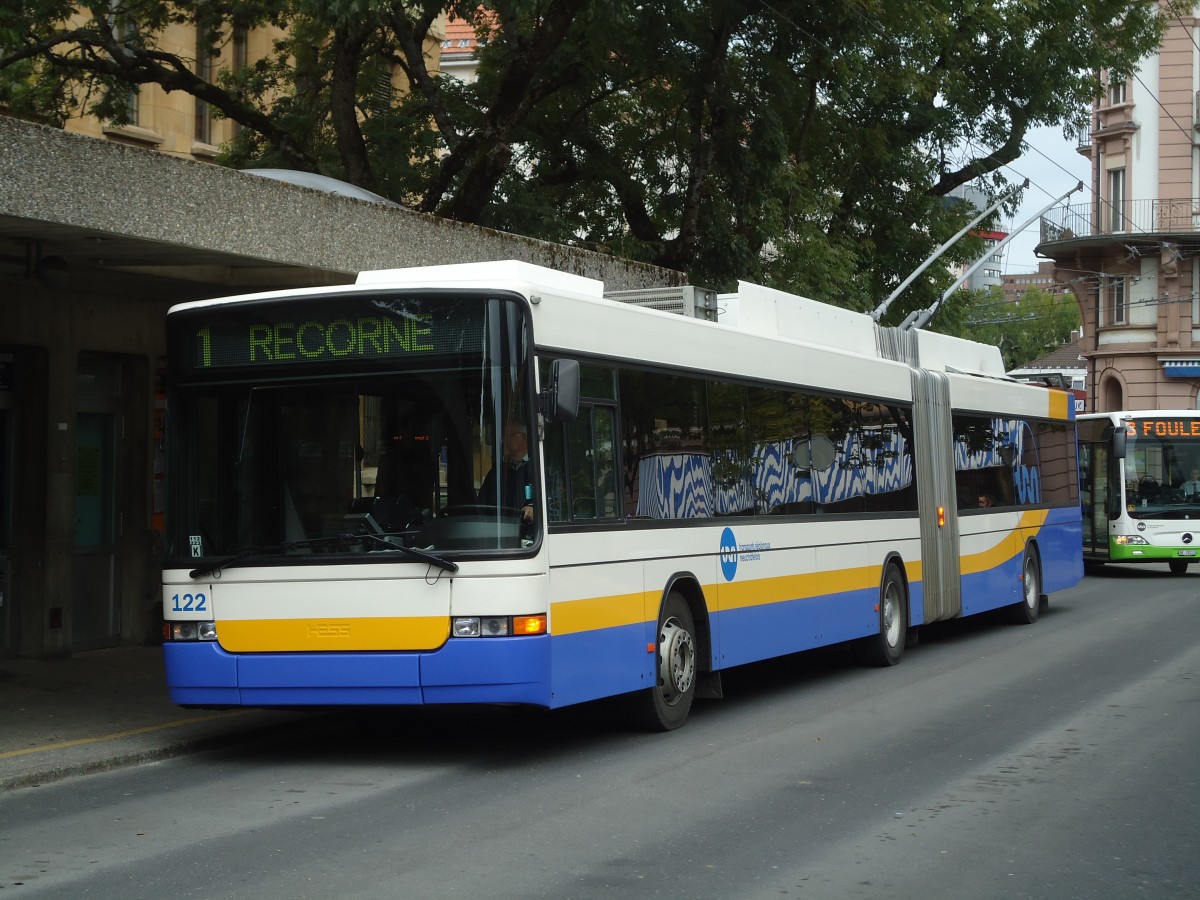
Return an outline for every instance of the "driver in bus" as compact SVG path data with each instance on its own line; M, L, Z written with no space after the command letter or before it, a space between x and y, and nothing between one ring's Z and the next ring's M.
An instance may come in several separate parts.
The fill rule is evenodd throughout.
M496 470L490 471L485 477L480 490L480 498L485 502L498 503L501 507L520 511L522 521L528 523L533 522L532 474L528 453L528 438L526 425L519 423L511 423L506 426L504 434L504 459L501 465L498 493Z
M1200 499L1200 467L1192 466L1190 473L1190 478L1181 484L1180 488L1185 496L1194 499Z

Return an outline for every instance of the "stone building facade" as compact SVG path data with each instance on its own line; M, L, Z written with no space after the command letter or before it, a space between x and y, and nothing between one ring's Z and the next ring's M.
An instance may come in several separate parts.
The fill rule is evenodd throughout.
M1193 7L1192 15L1174 16L1158 53L1143 60L1133 77L1121 82L1102 73L1103 90L1093 106L1090 129L1080 138L1078 151L1090 159L1092 203L1055 209L1043 218L1039 254L1053 259L1055 280L1076 293L1084 328L1082 351L1087 370L1088 410L1196 408L1200 405L1200 91L1200 26Z

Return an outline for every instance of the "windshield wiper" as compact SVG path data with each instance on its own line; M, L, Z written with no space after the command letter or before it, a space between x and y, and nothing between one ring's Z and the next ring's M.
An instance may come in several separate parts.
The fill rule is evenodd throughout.
M372 534L342 535L342 537L354 540L368 539L381 543L391 550L397 550L404 554L427 563L451 573L457 572L459 568L458 564L421 549L394 543L387 538L397 536L402 533L385 533L380 535Z
M414 559L422 561L451 573L458 572L459 564L423 550L409 547L386 540L391 535L360 534L342 533L324 537L289 541L274 545L267 545L247 549L230 556L199 567L189 572L189 577L193 579L217 572L251 557L270 554L280 554L303 548L328 544L360 542L364 540L371 540L381 543L391 550L397 551Z

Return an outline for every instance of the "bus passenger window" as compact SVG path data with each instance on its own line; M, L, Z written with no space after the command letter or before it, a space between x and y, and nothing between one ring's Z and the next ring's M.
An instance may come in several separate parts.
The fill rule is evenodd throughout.
M566 513L567 489L565 474L565 457L564 434L565 424L549 424L546 428L543 450L545 462L546 492L549 522L562 522L569 518Z

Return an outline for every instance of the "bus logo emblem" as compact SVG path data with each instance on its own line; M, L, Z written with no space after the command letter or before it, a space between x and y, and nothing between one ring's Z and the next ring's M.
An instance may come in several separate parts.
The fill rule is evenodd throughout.
M722 574L726 581L732 581L736 574L738 559L738 549L735 537L731 529L727 527L722 533L720 541L720 562Z

